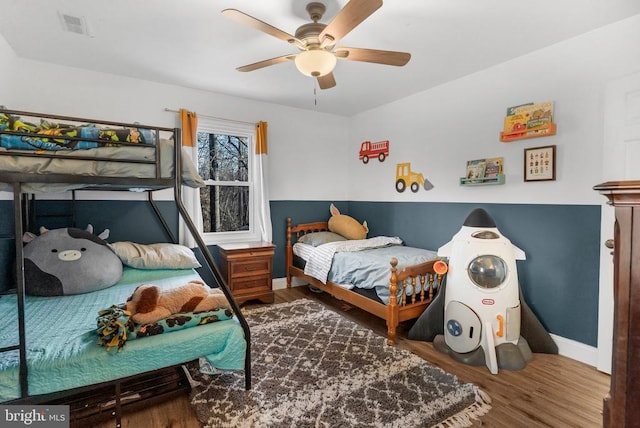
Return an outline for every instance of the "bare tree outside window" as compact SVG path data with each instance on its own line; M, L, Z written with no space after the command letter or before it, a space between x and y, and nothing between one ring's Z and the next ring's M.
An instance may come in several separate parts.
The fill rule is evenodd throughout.
M208 185L200 190L204 228L203 232L229 232L249 230L250 222L249 204L250 190L249 184L248 145L247 138L230 135L202 132L198 132L197 137L198 159L198 171Z

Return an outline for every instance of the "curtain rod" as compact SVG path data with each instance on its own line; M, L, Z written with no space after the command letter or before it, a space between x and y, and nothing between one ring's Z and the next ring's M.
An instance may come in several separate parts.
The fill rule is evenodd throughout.
M256 123L254 122L250 122L237 120L222 118L208 115L200 114L196 114L199 116L211 119L223 120L226 121L239 123L252 125L256 125ZM181 111L175 109L165 108L164 110L168 112L178 113Z

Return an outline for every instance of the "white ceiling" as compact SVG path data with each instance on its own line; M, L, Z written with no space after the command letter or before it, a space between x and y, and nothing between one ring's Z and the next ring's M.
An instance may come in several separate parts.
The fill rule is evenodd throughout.
M399 67L339 60L334 73L338 86L320 91L314 79L300 74L291 61L246 73L235 71L236 67L298 51L286 42L221 16L221 10L234 7L293 35L298 26L310 22L305 7L308 0L0 0L3 12L0 16L0 32L19 57L210 91L301 108L349 116L436 86L639 13L640 0L387 0L382 7L342 39L339 46L405 51L413 55L405 67ZM91 37L63 31L59 13L81 17L86 20ZM348 0L323 0L328 9L322 22L328 23Z

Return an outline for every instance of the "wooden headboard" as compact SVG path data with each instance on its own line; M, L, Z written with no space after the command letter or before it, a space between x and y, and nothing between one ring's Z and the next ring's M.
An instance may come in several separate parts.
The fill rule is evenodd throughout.
M328 231L328 222L323 222L303 223L293 226L292 225L292 220L289 216L287 219L287 232L286 255L286 271L288 272L289 267L293 262L293 244L302 236L309 233L324 231Z

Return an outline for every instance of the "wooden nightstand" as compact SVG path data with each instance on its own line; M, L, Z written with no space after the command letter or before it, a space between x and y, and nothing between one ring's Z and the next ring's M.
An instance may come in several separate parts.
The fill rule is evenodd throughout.
M275 247L272 243L260 242L255 242L224 244L218 245L221 262L221 268L222 274L235 298L239 304L252 299L257 299L265 303L271 303L275 300L272 288L272 263Z

